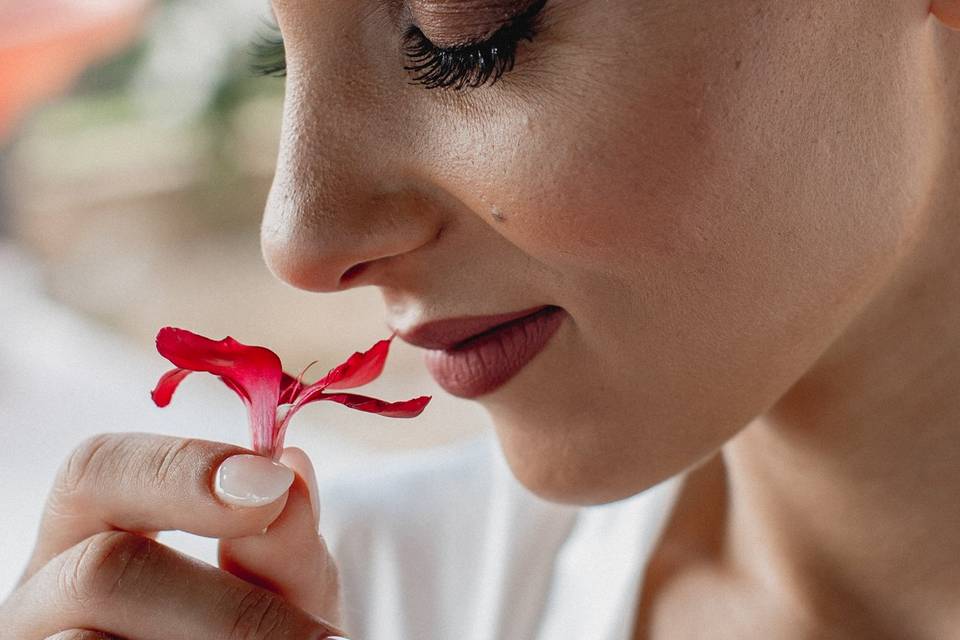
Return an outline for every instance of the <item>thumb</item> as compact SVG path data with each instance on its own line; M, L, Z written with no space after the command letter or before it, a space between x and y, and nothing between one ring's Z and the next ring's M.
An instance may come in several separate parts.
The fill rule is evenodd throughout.
M319 508L315 474L308 456L299 448L286 448L279 462L293 469L296 475L283 511L263 534L233 539L224 539L219 542L219 563L221 568L247 581L275 592L296 606L337 628L341 624L339 582L336 567L323 539L318 532Z

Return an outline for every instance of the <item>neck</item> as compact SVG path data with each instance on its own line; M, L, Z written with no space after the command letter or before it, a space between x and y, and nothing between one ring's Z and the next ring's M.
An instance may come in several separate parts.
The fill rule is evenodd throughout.
M729 499L725 553L733 565L780 591L786 599L826 625L837 622L875 630L863 637L932 638L954 637L960 627L960 499L960 305L960 191L960 162L948 162L929 203L930 221L901 266L864 311L803 378L769 410L724 447Z

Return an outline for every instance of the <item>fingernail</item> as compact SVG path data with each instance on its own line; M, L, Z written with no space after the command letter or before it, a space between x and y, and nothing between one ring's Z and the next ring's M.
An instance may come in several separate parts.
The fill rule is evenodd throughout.
M293 470L266 457L249 454L241 454L226 459L217 470L215 478L215 493L224 502L231 505L243 507L255 507L270 504L278 499L288 491L295 477Z
M303 477L308 486L315 524L315 528L319 528L319 517L320 507L316 473L308 455L303 450L296 447L289 447L284 449L280 459L284 464L292 468Z

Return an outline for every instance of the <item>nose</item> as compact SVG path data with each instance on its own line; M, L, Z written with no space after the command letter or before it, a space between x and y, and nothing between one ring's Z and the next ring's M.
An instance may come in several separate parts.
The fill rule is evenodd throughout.
M391 271L390 265L436 239L443 227L440 207L432 206L427 183L415 179L411 141L396 96L386 96L372 84L345 80L350 75L336 66L349 63L351 55L322 51L315 43L309 52L294 59L287 81L287 101L276 173L261 225L261 247L266 264L278 278L298 288L319 292L332 292L366 284L380 284Z
M363 284L386 283L390 274L391 262L412 254L438 238L442 225L427 200L413 188L386 185L373 175L347 169L342 164L335 171L321 174L310 180L290 176L287 168L279 168L266 208L261 229L261 247L265 262L275 276L292 286L313 292L335 292ZM316 164L324 159L304 152Z

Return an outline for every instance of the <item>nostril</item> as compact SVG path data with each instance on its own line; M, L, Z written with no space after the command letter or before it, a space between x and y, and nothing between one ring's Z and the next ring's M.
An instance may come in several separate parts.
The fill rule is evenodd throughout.
M349 286L350 282L366 270L370 262L362 262L353 266L341 275L340 282L341 287Z

